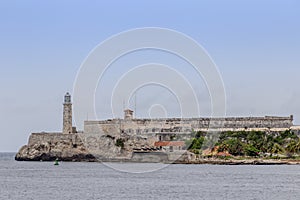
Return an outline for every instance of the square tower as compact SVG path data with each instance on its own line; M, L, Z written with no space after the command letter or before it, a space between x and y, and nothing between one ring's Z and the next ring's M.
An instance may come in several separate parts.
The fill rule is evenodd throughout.
M129 109L125 109L127 110L124 110L124 119L127 120L132 120L133 118L133 111Z

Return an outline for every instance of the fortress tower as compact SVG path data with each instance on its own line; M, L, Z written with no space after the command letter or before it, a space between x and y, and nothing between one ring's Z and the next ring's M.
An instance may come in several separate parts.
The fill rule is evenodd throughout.
M71 95L67 92L65 96L64 95L63 112L63 134L71 134L73 132L72 129L72 110Z
M132 120L133 118L133 111L129 109L125 109L127 110L124 110L124 119L127 120Z

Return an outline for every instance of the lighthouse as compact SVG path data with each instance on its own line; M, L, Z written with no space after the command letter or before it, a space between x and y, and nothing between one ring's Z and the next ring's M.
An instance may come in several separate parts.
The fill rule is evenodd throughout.
M72 110L71 95L67 92L65 96L64 95L63 112L63 134L71 134L72 132Z

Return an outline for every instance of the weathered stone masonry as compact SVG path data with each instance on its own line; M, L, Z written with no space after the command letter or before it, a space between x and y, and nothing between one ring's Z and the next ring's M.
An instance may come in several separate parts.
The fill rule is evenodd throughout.
M162 119L134 119L130 120L122 119L117 119L98 121L84 121L84 133L95 134L112 134L114 135L123 133L137 135L151 135L157 133L168 133L166 132L175 133L190 133L192 130L197 131L202 131L215 130L224 131L233 130L231 131L240 130L277 130L281 129L284 130L288 129L293 126L293 116L287 117L273 117L268 116L264 117L242 117L236 118L232 117L228 118L190 118L182 119L178 118Z
M69 93L67 93L64 98L63 111L63 134L71 134L73 132L72 129L72 108L71 97Z

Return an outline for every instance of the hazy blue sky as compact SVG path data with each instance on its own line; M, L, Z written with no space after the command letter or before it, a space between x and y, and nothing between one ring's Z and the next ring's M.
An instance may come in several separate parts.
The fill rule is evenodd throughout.
M287 116L291 114L295 114L295 123L300 124L300 91L299 87L300 63L300 3L296 0L251 0L239 1L227 0L187 1L161 0L142 1L138 0L118 1L25 1L3 0L0 4L0 117L1 130L0 151L17 151L19 147L27 143L27 139L31 132L48 131L60 131L62 124L62 97L66 91L72 91L74 80L81 64L90 51L98 44L110 36L129 29L144 27L160 27L173 29L188 35L194 39L205 48L217 65L222 76L226 90L227 100L227 115L233 116L280 115Z

